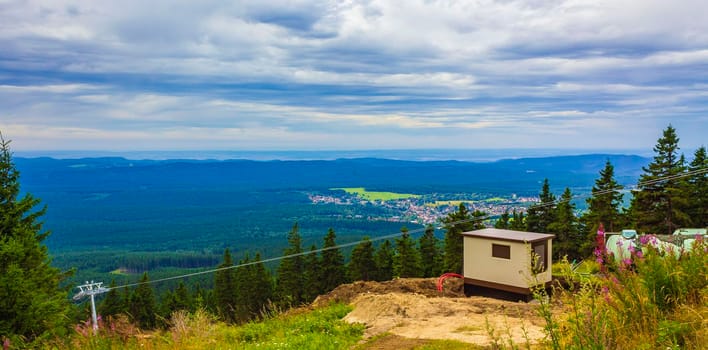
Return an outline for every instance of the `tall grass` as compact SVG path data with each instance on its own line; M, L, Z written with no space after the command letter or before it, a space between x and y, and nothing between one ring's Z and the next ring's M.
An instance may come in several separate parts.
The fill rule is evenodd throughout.
M202 310L191 313L180 311L172 314L169 329L144 333L135 328L124 319L117 319L102 327L97 336L80 327L75 334L65 346L77 349L167 349L186 350L209 349L343 349L350 348L362 338L364 325L349 324L341 320L351 309L349 305L333 304L326 307L304 312L291 311L280 315L275 315L258 322L253 322L238 326L228 325L219 321L213 316Z
M541 303L540 311L546 321L548 337L547 346L556 349L705 349L708 339L708 245L702 240L697 240L691 251L663 253L649 245L642 251L637 251L631 259L615 262L611 259L600 259L606 265L603 274L596 278L585 278L573 272L568 264L559 270L564 271L564 278L568 283L569 289L556 289L553 299L561 304L562 312L551 314L549 302Z

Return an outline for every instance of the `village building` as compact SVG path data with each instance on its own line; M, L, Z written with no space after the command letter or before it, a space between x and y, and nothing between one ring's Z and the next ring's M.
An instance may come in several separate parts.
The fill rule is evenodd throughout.
M537 285L548 286L552 280L551 267L552 240L555 236L551 234L518 231L490 228L462 233L464 248L464 261L463 265L464 287L465 295L485 294L490 291L499 291L528 300L532 293L532 288Z

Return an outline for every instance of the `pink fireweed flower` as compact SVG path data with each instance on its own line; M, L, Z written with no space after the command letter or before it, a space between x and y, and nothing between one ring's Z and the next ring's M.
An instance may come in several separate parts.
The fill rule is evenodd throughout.
M637 258L641 258L639 259L643 258L643 254L642 250L637 250L635 254Z
M603 286L602 289L602 294L604 299L608 304L611 300L610 299L609 289L607 286Z
M596 260L600 267L601 272L605 273L604 258L605 254L606 256L607 250L605 244L605 238L604 227L601 222L596 236L596 247L594 251L594 255L596 256Z

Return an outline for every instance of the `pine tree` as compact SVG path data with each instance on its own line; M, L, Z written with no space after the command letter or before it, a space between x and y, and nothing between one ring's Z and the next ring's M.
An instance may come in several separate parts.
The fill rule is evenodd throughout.
M323 292L328 292L340 285L347 282L344 258L339 248L336 247L336 235L334 230L331 227L324 239L321 264L321 269L322 273L321 277Z
M215 305L214 296L213 290L207 290L201 287L200 283L196 283L192 295L193 304L195 309L203 309L215 314L218 314L218 311Z
M374 257L374 248L372 243L368 237L364 237L362 241L352 250L350 263L347 270L349 274L349 279L352 281L368 281L374 279L376 271L376 265Z
M690 175L688 179L689 195L690 206L687 212L691 218L691 226L701 228L708 227L708 158L706 154L706 147L704 146L694 152L694 157L688 169Z
M463 237L461 233L484 228L484 226L481 219L487 214L478 210L470 214L463 202L459 204L458 211L449 214L443 221L445 225L446 232L444 244L444 256L443 260L444 272L449 272L462 273L463 257Z
M631 205L631 210L636 227L642 232L660 234L671 234L674 230L690 223L690 218L684 209L688 206L685 187L681 179L677 178L685 171L685 165L678 153L679 148L678 144L679 140L673 127L669 125L663 132L654 149L655 155L653 160L648 166L643 168L644 174L640 175L639 183L640 191L635 193Z
M252 261L250 255L246 254L244 258L239 262L240 267L236 271L236 286L237 292L236 300L237 304L236 311L236 319L239 321L248 321L260 317L273 296L272 278L270 274L262 263L260 253L257 253Z
M511 230L522 231L526 231L526 224L525 220L524 213L521 211L517 213L516 209L513 209L512 216L512 218L510 222L510 228Z
M152 287L149 282L148 274L145 272L142 277L139 284L133 292L130 298L130 315L132 316L132 320L138 324L138 326L144 329L154 329L157 325L157 306Z
M531 206L528 210L528 214L526 218L526 225L527 231L532 232L544 233L548 232L548 226L554 221L555 203L555 196L551 193L548 179L545 178L540 195L540 203Z
M438 240L435 236L434 232L434 228L431 224L426 227L424 234L419 240L419 248L421 260L421 271L422 277L435 277L440 275L441 256L439 246Z
M159 299L158 312L158 317L162 319L168 319L172 313L172 312L176 310L176 303L175 296L174 292L170 290L165 290L162 294Z
M235 322L237 318L236 312L237 304L236 295L237 289L235 272L233 268L233 263L230 251L227 247L224 252L223 261L217 268L221 269L217 271L215 275L214 288L215 306L220 316L227 322Z
M611 232L621 229L623 223L623 219L620 210L623 196L620 191L624 188L614 179L614 167L608 159L604 168L599 172L600 177L596 180L592 190L592 196L586 201L588 205L587 212L582 216L582 221L585 225L585 237L581 245L581 255L585 256L589 256L594 248L596 233L600 225Z
M265 267L262 261L260 253L256 253L252 267L250 270L250 287L249 291L250 299L249 310L251 317L257 316L261 316L272 299L273 297L273 288L272 277L269 271Z
M387 281L393 279L393 260L394 254L392 246L389 240L384 240L377 249L375 257L376 267L376 272L375 281Z
M321 278L322 274L321 267L321 261L317 251L317 247L313 244L310 249L310 252L304 257L303 264L303 297L305 302L311 302L318 296L323 293L323 290Z
M180 281L174 293L174 306L172 311L183 310L192 311L194 310L192 302L191 297L187 288L183 281Z
M97 311L104 317L114 316L123 313L127 312L125 301L122 296L118 289L116 289L116 283L114 279L112 279L109 288L110 290L106 293L104 298Z
M404 278L421 277L420 258L419 253L416 247L415 241L410 237L409 230L404 226L401 230L401 236L396 239L395 253L394 258L394 276Z
M581 243L578 223L578 219L575 214L575 205L571 202L572 198L572 194L569 188L566 188L556 208L554 216L554 221L548 225L548 232L555 234L556 236L553 242L553 256L554 260L559 261L562 257L566 256L571 260L577 259L581 258L580 253L580 245Z
M302 250L298 224L296 222L288 235L288 241L289 245L284 251L284 255L290 257L282 259L277 271L276 297L282 306L288 306L299 305L304 302L304 294L302 282L302 277L304 273L303 263Z
M494 227L498 229L509 229L510 227L510 215L508 209L502 214L501 214L499 218L495 223Z
M19 173L13 164L9 144L0 133L0 334L16 340L19 336L30 342L38 338L44 338L65 334L68 329L69 304L66 297L67 291L58 286L68 276L52 266L46 247L42 243L50 233L43 230L40 218L45 212L46 207L33 212L40 202L30 194L24 194L20 199Z
M234 276L234 309L233 322L240 322L248 320L250 316L250 305L252 297L250 293L250 280L251 272L250 257L247 252L242 259L238 263L239 267L235 268L233 276Z

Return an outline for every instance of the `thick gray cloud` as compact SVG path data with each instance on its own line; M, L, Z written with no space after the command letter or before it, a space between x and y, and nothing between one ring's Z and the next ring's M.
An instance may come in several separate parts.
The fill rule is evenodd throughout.
M708 39L708 4L704 1L562 1L241 1L234 3L219 1L0 1L0 129L20 149L88 149L121 150L148 149L361 149L384 148L650 148L669 122L677 128L684 149L704 145L708 113Z

